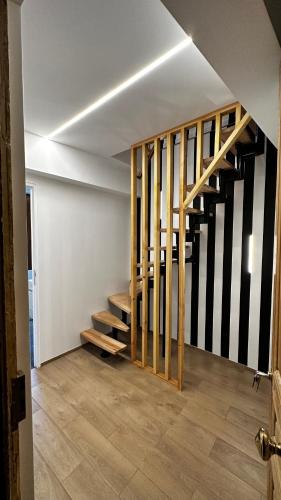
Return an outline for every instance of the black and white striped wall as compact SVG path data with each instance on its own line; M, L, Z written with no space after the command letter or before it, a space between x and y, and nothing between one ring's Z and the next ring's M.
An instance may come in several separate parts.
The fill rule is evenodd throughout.
M190 296L186 300L192 302L190 322L187 316L186 331L186 341L199 347L262 371L268 371L271 332L272 293L274 244L275 194L276 178L276 152L273 146L267 141L265 155L256 157L248 161L245 171L245 178L230 185L226 203L216 205L213 219L206 225L201 225L199 269L190 269L189 278L191 285ZM193 274L199 272L199 280L194 279ZM196 300L191 299L195 294Z
M275 147L265 139L265 154L246 160L244 179L228 183L226 203L214 205L213 216L208 223L200 225L201 232L193 249L199 258L193 263L186 264L186 343L190 344L246 365L252 368L267 371L269 367L271 335L272 296L274 249L275 200L277 153ZM173 337L177 334L177 266L173 265L174 298L173 303ZM191 139L188 146L188 183L193 183L193 173L195 141ZM164 149L162 155L163 175L162 206L162 227L165 227L165 208L166 204L165 193L165 171L166 157ZM177 169L179 148L175 145L175 181L174 206L177 206L178 191ZM151 226L151 241L153 241L153 220ZM165 233L160 244L165 245ZM174 225L178 224L176 215Z

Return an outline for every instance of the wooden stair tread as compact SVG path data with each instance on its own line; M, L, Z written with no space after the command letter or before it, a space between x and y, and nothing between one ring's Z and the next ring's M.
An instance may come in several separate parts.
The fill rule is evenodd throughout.
M127 325L116 316L114 315L109 311L105 310L100 312L95 313L92 315L92 319L97 321L101 323L125 332L129 332L129 326Z
M167 232L167 228L160 228L160 232L166 233ZM173 227L172 232L177 233L179 232L179 228L174 228ZM194 230L195 235L196 234L200 234L201 232L201 230ZM186 233L190 233L190 229L188 229L187 228Z
M225 159L221 159L221 160L215 172L214 171L214 176L220 170L233 170L235 167L229 161ZM209 164L210 165L214 158L212 155L211 157L210 157L203 159L203 164L204 168L208 168Z
M144 276L140 274L140 275L137 276L137 281L142 281L143 277ZM153 271L151 271L147 273L148 278L149 277L153 277Z
M149 251L154 251L154 246L150 246L146 249ZM162 251L164 251L168 248L165 246L161 246L160 249ZM173 250L176 250L177 248L177 246L173 245ZM191 245L188 243L186 243L186 247L188 247Z
M148 267L154 267L154 262L152 261L148 261ZM141 268L142 266L142 262L138 263L137 264L137 268ZM164 264L165 262L166 261L162 260L161 259L160 264Z
M131 300L130 295L125 292L115 294L108 297L109 302L110 302L121 310L129 314L130 314L131 310Z
M185 209L186 215L202 215L203 213L204 212L199 209L191 207L188 207ZM175 213L179 213L179 208L177 207L173 209L174 214Z
M206 184L204 185L203 185L198 193L199 196L201 196L204 194L218 194L219 192L217 189ZM195 186L195 184L190 184L186 186L187 191L189 192L193 191L192 190Z
M104 334L94 329L89 329L84 331L80 334L82 338L93 344L114 355L115 355L127 348L127 345Z
M237 140L237 142L245 144L248 144L252 142L251 137L247 129L244 129ZM221 138L222 142L226 142L226 141L233 131L235 127L234 124L233 126L225 127L221 129Z
M149 267L154 267L154 262L150 261L147 266L147 267L151 268ZM141 263L137 263L137 268L141 268L142 266L142 261ZM160 266L161 265L165 264L166 261L165 260L161 260L160 262ZM172 259L172 262L176 262L177 259Z

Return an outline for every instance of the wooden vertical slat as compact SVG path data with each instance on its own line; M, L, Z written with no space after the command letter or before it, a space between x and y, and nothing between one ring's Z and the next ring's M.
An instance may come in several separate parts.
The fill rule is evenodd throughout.
M156 139L154 142L154 278L153 301L153 373L159 373L159 333L160 313L159 309L160 305L160 139Z
M242 109L241 104L237 104L235 112L235 125L239 125L238 124L240 121L242 117Z
M187 151L186 130L182 128L181 132L180 153L179 192L179 271L179 287L178 310L178 386L180 390L182 390L184 375L184 351L185 329L185 249L186 227L186 213L184 209L184 203L186 191L186 157Z
M197 135L196 164L196 182L199 180L203 172L202 164L203 154L203 141L204 123L200 120L197 124Z
M142 149L142 273L143 277L142 284L142 365L144 368L147 364L147 345L148 323L148 278L147 274L148 270L147 268L148 262L148 149L146 144L142 144Z
M214 150L214 154L215 156L218 152L220 148L221 136L221 117L220 113L217 113L215 119L215 141Z
M137 148L132 148L131 151L131 285L130 289L131 297L131 357L132 361L136 361L137 347L137 294L136 290L137 284Z
M166 327L165 350L165 377L168 381L171 377L171 349L172 327L172 262L173 240L173 202L174 180L174 149L173 140L174 138L172 134L168 134L167 139L167 178L166 199L167 221L166 246L166 297L163 299L166 300Z

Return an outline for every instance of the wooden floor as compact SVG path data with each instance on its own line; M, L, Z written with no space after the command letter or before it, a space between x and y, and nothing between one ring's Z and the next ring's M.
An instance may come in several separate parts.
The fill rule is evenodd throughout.
M119 357L112 357L104 361L99 356L99 352L94 348L82 348L47 364L38 370L32 370L33 388L35 475L36 500L79 499L148 499L213 500L218 499L265 500L266 468L259 459L254 444L254 436L259 426L267 424L269 385L263 380L258 393L251 388L253 373L228 361L192 348L186 348L186 382L184 391L180 393L166 383L134 366Z

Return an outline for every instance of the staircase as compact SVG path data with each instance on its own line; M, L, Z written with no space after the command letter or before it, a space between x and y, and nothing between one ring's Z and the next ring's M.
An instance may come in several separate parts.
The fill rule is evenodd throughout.
M130 329L126 322L127 314L130 314L131 310L131 302L130 295L124 292L108 296L108 301L116 307L120 309L122 313L122 321L108 310L97 312L92 314L92 319L94 324L102 324L111 328L112 330L111 334L105 334L95 328L86 330L80 333L81 337L84 341L89 342L102 349L102 356L105 357L110 354L115 355L120 353L127 348L127 344L119 341L117 337L119 331L126 333L128 333Z
M199 258L198 247L202 224L208 224L213 218L215 204L226 203L230 183L244 178L247 157L263 153L264 137L249 115L236 103L185 125L133 146L132 151L131 236L132 253L131 268L131 281L129 293L121 292L108 297L108 302L119 309L123 315L121 320L109 310L96 312L91 316L95 327L81 332L82 339L93 344L102 349L102 356L121 354L128 346L118 340L118 332L130 333L131 360L139 366L145 368L181 389L183 384L185 308L185 263L197 264ZM172 274L173 265L177 266L178 279L177 340L177 379L172 377L171 368L172 316ZM187 184L186 176L187 162L187 134L193 130L195 125L196 130L195 141L194 174L192 184ZM163 189L162 174L162 149L167 149L166 158L167 163L166 200L166 227L162 227L160 193ZM174 160L173 151L177 143L180 147L179 173L178 178L179 197L178 206L174 206ZM211 121L209 156L204 157L204 125ZM152 366L148 366L148 334L151 328L151 314L153 321ZM140 308L142 318L141 351L141 359L137 359L137 332L140 325ZM165 362L165 372L160 372L159 353L159 342L160 332L162 336L162 356ZM138 221L138 198L137 181L142 183L142 202ZM153 242L151 242L151 195L153 191ZM111 328L111 334L103 334L97 327L102 324ZM137 148L141 149L142 167L137 165ZM153 289L153 307L151 313L149 289ZM130 329L127 323L127 314L131 315ZM152 160L154 176L153 185L151 180ZM175 213L179 219L178 228L174 220ZM189 220L189 228L185 227L187 216ZM163 279L163 294L159 285ZM222 123L227 116L227 125ZM177 137L181 140L176 143ZM160 323L161 312L163 316Z
M186 264L191 263L198 267L201 224L207 224L213 220L216 204L227 203L231 187L235 181L244 179L248 157L255 156L263 153L264 135L239 103L235 103L152 137L133 145L131 151L131 166L132 170L131 185L131 287L130 294L132 298L131 321L131 358L137 365L148 369L160 377L182 389L184 376L185 298L185 284ZM177 293L177 378L174 378L171 367L172 337L175 333L172 329L172 305L175 299ZM141 350L141 360L137 359L137 334L140 323L140 300L142 321ZM152 324L153 335L152 352L147 358L148 335ZM178 274L178 290L173 289L173 272ZM187 155L189 141L195 141L192 155ZM175 188L178 193L178 200L175 204ZM152 298L149 292L149 288L153 288ZM160 337L163 351L160 354ZM209 134L209 146L205 139ZM161 354L165 363L159 361ZM187 170L190 178L188 185L187 178ZM137 204L141 193L141 204ZM174 154L178 145L178 155ZM162 222L166 213L166 223ZM152 353L152 366L149 365ZM173 264L178 267L173 271ZM175 213L179 217L175 221ZM185 253L188 246L189 254ZM165 160L165 170L162 164ZM162 313L162 322L159 318Z

